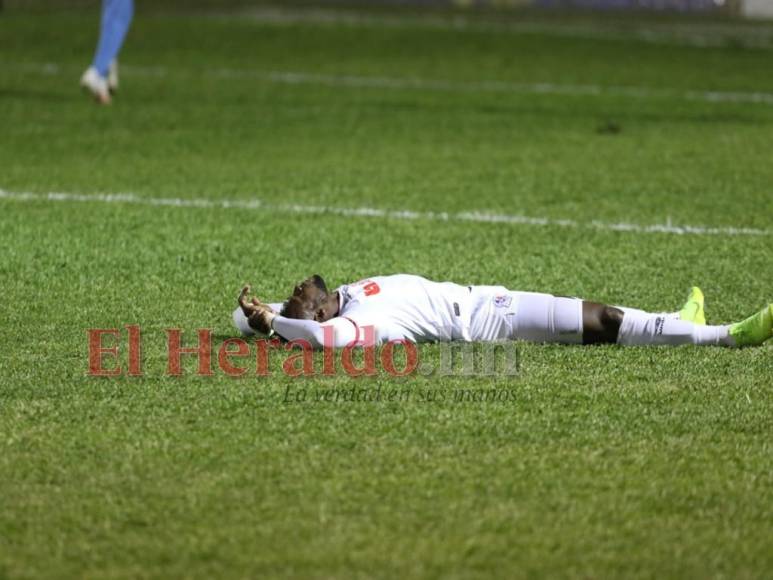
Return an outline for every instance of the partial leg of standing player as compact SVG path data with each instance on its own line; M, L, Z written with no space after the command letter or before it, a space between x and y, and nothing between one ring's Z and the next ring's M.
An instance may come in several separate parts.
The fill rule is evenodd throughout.
M103 0L100 33L99 40L92 65L86 70L81 79L81 86L90 92L99 103L108 105L111 101L111 93L115 91L118 85L117 64L117 58L132 21L134 9L133 0Z

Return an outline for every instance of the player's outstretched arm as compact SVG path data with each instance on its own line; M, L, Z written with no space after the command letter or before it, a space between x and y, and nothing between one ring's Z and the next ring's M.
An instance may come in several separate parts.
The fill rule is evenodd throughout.
M318 349L328 346L335 348L343 348L357 339L357 327L350 321L343 318L334 318L321 324L313 320L293 319L278 315L273 308L254 297L249 298L250 286L243 287L238 299L239 309L248 322L248 328L268 335L274 331L286 340L306 340L313 348ZM244 331L241 326L236 324Z
M276 333L286 340L306 340L315 349L320 349L324 347L342 348L350 344L357 339L357 329L352 322L344 318L337 317L323 323L317 322L313 320L293 319L278 315L272 319L272 326Z

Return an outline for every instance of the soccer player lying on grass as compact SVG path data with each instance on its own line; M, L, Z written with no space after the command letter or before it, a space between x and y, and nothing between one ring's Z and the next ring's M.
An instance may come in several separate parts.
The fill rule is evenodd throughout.
M680 311L668 313L651 313L636 309L538 293L511 291L501 286L464 286L448 282L438 283L413 275L402 274L370 278L329 291L323 279L316 274L296 286L292 296L282 304L265 304L256 298L248 298L249 286L244 287L238 299L239 305L233 314L234 323L245 334L277 334L286 340L306 339L314 348L330 347L341 348L354 342L380 344L395 340L405 340L413 342L460 341L492 341L508 339L573 344L617 343L623 345L698 345L759 346L773 335L773 303L742 322L728 325L710 326L705 324L703 296L699 288L693 288L686 304Z

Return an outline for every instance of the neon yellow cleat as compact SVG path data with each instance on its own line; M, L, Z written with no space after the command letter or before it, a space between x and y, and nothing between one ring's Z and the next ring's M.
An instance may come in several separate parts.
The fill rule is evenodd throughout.
M773 336L773 303L766 307L756 314L740 322L730 326L729 333L735 341L737 346L758 346Z
M689 294L686 302L680 311L679 316L681 320L692 322L699 325L706 325L706 320L704 310L704 296L700 288L696 287L692 287Z

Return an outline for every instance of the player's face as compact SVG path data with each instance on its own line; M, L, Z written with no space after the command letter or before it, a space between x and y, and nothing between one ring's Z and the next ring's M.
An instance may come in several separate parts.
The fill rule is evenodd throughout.
M295 286L293 290L293 296L298 297L306 301L318 301L327 294L326 284L320 275L313 275Z
M327 296L325 281L318 275L314 275L301 282L294 287L292 296L288 300L286 304L291 307L286 310L295 318L312 319L318 319L317 311Z

